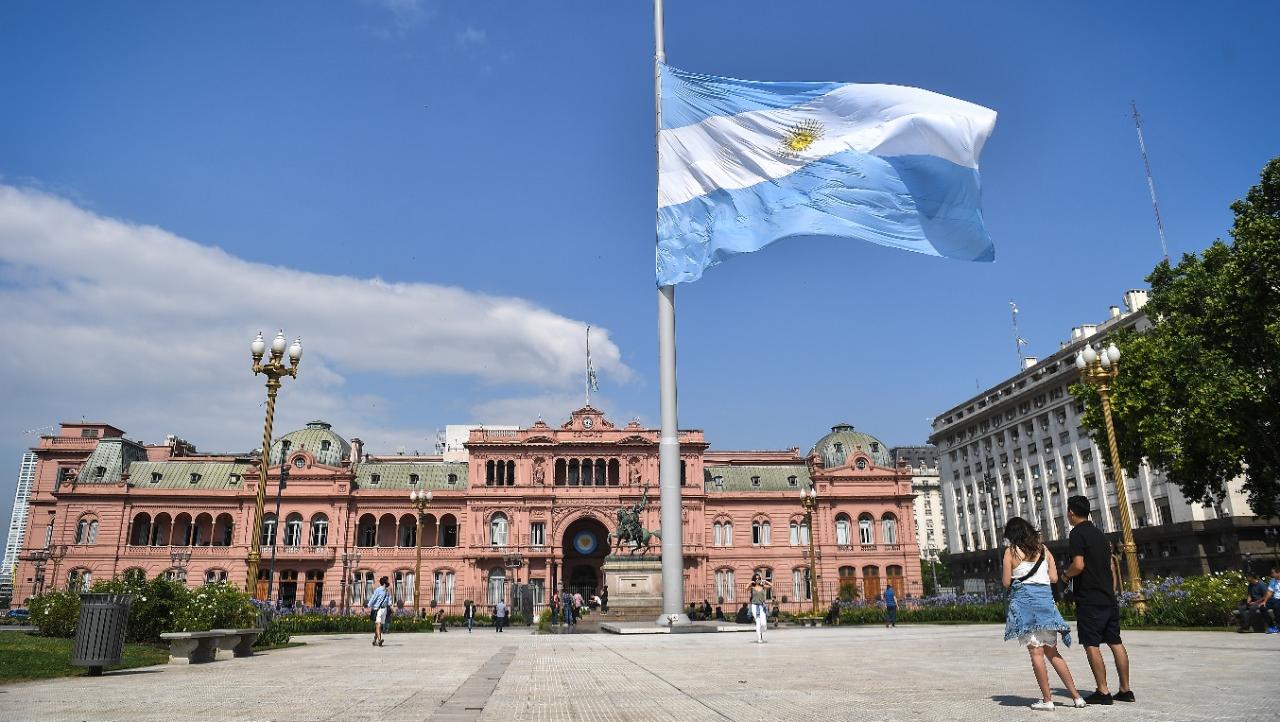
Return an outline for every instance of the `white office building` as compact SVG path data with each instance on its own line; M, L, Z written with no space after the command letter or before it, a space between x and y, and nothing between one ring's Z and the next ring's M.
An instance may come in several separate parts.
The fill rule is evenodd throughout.
M0 570L0 598L11 593L14 573L23 547L28 511L28 500L34 483L37 461L37 455L29 450L23 454L20 466L3 560L3 566Z
M1142 309L1148 294L1134 289L1124 294L1124 310L1113 305L1105 322L1072 328L1071 338L1047 359L1026 358L1020 372L935 416L930 442L938 446L941 490L949 548L953 554L975 553L954 558L960 575L989 576L997 556L989 552L1000 547L1004 523L1013 516L1021 516L1039 527L1047 543L1064 541L1071 530L1066 520L1066 499L1079 493L1090 498L1094 522L1105 532L1119 532L1121 522L1107 448L1094 442L1083 422L1084 402L1071 397L1068 389L1081 379L1073 358L1087 344L1100 344L1108 333L1129 327L1142 332L1151 325ZM1212 505L1190 504L1160 470L1144 464L1135 478L1124 478L1144 574L1196 573L1223 568L1236 568L1241 555L1233 518L1252 516L1238 482L1220 503Z
M925 445L921 446L901 446L892 448L890 452L896 464L905 464L910 468L912 476L913 506L918 547L922 558L936 558L937 554L946 549L948 544L945 517L943 508L937 447Z

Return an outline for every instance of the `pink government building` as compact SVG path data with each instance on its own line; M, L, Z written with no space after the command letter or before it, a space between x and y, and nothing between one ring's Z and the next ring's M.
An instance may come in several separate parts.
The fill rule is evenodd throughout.
M544 603L549 589L598 590L618 507L634 505L648 486L649 504L642 517L646 530L658 528L658 431L633 422L620 429L588 405L556 427L540 421L524 429L472 429L463 462L422 455L373 456L320 420L277 438L270 451L257 597L265 598L274 554L273 597L287 603L330 608L362 605L380 576L391 577L398 604L459 610L465 598L488 604L509 596L514 584L529 585L536 603ZM783 611L808 608L813 585L825 606L842 585L851 585L863 599L876 599L887 584L903 597L922 594L910 468L892 464L889 449L874 437L838 424L803 457L796 448L779 451L711 451L701 430L680 431L683 503L685 601L724 603L727 615L746 599L744 591L756 569L771 579ZM139 444L108 423L63 423L59 435L41 437L26 536L14 584L14 604L19 604L42 586L81 588L96 580L129 575L166 575L196 584L222 580L244 583L261 454L199 454L191 444L173 437L164 445ZM422 530L421 603L414 605L417 511L409 498L412 490L431 490ZM812 486L817 494L812 533L817 553L818 585L809 584L809 533L800 494ZM60 550L38 571L28 556L40 548ZM274 512L282 463L289 469L278 520Z

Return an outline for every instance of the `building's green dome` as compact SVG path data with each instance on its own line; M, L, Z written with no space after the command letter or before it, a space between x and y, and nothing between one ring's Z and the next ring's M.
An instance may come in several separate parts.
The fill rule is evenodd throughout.
M857 431L849 424L838 424L832 427L832 431L820 439L810 453L816 452L820 455L824 468L842 467L855 452L861 451L870 457L874 465L884 467L893 467L888 447L878 439L868 434Z
M283 445L287 442L289 452L305 451L313 456L317 463L330 466L340 466L343 460L349 456L351 447L348 441L332 431L329 423L322 421L312 421L304 428L287 433L272 444L270 460L271 464L281 464Z

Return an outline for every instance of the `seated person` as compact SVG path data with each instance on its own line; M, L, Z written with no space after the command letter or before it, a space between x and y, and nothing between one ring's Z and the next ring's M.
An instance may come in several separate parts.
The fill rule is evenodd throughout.
M780 621L780 608L777 600L775 599L771 610L769 614L769 622L775 629Z
M1246 576L1248 584L1247 597L1241 601L1234 615L1240 631L1263 631L1267 629L1265 602L1269 592L1266 583L1262 582L1258 574L1250 573Z
M691 621L697 621L701 618L696 603L690 602L688 606L687 615Z
M739 624L750 624L751 622L750 614L747 603L744 601L735 616L735 622Z
M838 625L840 608L838 600L833 600L823 623L829 625Z
M433 623L438 626L438 631L443 632L447 632L443 608L439 608L435 613Z
M727 621L725 616L723 610L722 606L718 605L715 608L715 621Z

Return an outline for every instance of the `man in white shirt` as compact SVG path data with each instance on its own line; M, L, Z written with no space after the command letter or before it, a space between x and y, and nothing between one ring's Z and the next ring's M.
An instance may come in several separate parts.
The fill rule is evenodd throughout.
M507 607L504 601L499 600L495 608L494 621L497 632L501 633L506 619L507 611Z

